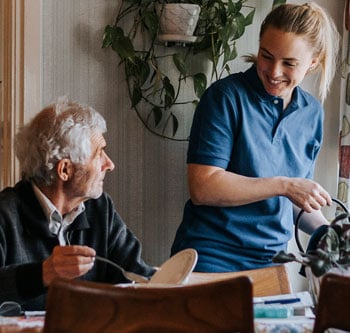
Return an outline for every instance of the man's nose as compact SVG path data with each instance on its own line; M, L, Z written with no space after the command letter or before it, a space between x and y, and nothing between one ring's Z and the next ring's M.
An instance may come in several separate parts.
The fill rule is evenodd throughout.
M115 167L114 163L113 162L107 154L105 152L105 158L104 169L108 171L112 171Z

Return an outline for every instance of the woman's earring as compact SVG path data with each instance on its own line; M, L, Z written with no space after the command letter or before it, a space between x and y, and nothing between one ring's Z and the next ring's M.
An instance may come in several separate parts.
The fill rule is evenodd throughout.
M315 68L316 66L314 64L310 66L308 70L308 72L312 72Z

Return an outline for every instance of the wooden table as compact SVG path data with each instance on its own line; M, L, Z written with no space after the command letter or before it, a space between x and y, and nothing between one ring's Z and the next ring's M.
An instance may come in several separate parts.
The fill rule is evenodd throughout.
M27 318L23 317L0 317L0 333L43 333L44 317L31 317Z
M27 328L16 326L7 325L5 326L0 326L0 333L42 333L43 331L43 329L39 327L33 327Z
M281 319L255 319L255 332L258 333L262 332L266 333L271 332L293 332L308 333L312 332L313 324L313 320L311 319L306 320L301 317L297 318ZM27 323L29 325L31 320L33 320L33 317L29 320L19 319L18 318L19 326L18 323L12 324L8 324L2 323L0 318L0 333L43 333L43 326L44 318L42 318L38 321L36 326L32 327L26 327Z

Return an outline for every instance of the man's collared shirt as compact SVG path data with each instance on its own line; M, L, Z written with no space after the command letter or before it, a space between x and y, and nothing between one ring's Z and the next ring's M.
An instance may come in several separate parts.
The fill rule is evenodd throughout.
M49 223L49 228L52 233L58 236L59 244L62 245L70 245L69 240L66 236L66 232L68 227L75 219L75 218L85 210L85 206L84 203L81 203L75 208L70 212L62 216L55 206L39 188L32 182L33 189L36 196L40 204Z

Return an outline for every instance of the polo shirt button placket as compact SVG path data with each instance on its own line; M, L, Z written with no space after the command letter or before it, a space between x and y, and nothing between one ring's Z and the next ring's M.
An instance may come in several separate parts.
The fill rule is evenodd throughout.
M281 139L280 135L281 137L280 123L279 123L276 128L273 137L272 142L275 144L279 144L281 140ZM278 98L274 98L272 102L275 106L278 110L279 108L278 104L279 105L281 100ZM278 112L280 112L279 110Z

